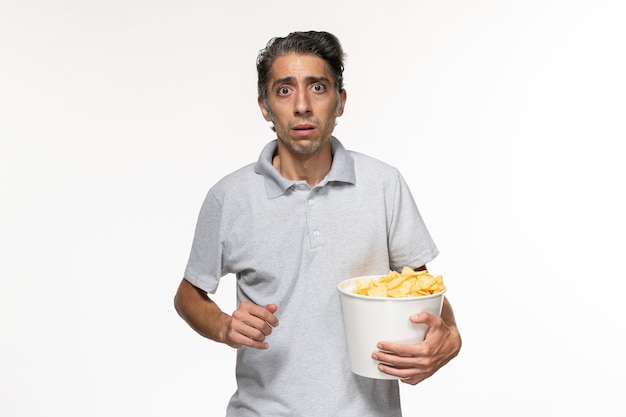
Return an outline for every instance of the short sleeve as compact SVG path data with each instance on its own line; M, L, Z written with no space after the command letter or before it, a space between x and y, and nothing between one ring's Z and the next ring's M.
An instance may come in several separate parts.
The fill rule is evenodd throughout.
M389 233L389 251L390 267L394 270L400 271L405 266L418 267L431 261L439 254L438 250L423 220L408 186L402 175L398 172L397 183L393 200L393 213Z
M195 286L201 289L213 294L217 289L220 279L223 275L222 270L222 260L224 241L224 234L221 226L222 212L222 206L211 189L207 195L204 201L199 214L189 258L185 271L184 278Z

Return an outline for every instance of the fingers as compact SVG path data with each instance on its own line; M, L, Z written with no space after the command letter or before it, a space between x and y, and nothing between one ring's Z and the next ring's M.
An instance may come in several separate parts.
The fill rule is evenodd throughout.
M380 371L399 378L403 382L410 384L416 384L432 375L435 371L434 360L433 356L426 354L423 348L420 344L390 344L384 343L379 345L380 351L373 352L372 358L379 362L378 368Z
M379 342L377 347L383 352L389 352L398 357L423 356L433 354L428 349L437 344L441 336L439 332L444 324L440 317L427 313L423 312L409 316L410 321L416 324L425 324L427 328L424 341L416 344L395 343L383 341Z
M278 326L278 320L274 314L278 310L278 306L275 304L269 304L265 306L266 310L270 312L271 314L270 316L266 317L265 318L265 319L268 323L274 327Z
M402 382L414 385L433 375L444 363L448 361L449 353L446 347L449 343L449 332L440 317L425 313L410 315L411 322L426 324L428 328L424 341L414 344L403 344L380 341L377 346L379 350L372 353L372 358L379 361L379 370L390 375L400 378Z
M264 339L272 333L272 328L278 326L278 318L273 314L277 311L277 307L274 303L264 307L249 303L242 303L239 307L232 315L227 334L228 344L234 347L246 346L261 349L266 349L270 346Z
M380 364L378 368L381 372L397 377L400 381L407 384L414 385L426 379L434 374L434 372L430 372L426 370L422 370L414 368L400 369L389 366L384 364Z
M432 315L432 314L426 312L422 312L420 313L412 314L409 318L411 322L418 324L426 324L430 326L430 325L435 324L436 320L441 318L440 317Z

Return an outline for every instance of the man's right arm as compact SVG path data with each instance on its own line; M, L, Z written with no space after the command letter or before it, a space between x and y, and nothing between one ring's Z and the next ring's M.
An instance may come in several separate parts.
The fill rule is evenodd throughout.
M225 331L231 318L221 310L214 301L209 298L207 293L196 287L184 278L179 286L174 299L174 306L180 317L188 323L191 328L201 335L207 338L218 342L225 343Z
M223 312L214 301L210 299L206 292L194 286L184 278L180 284L174 299L174 305L178 313L189 325L194 331L207 338L237 348L241 346L247 346L259 349L265 349L269 346L265 341L265 337L272 333L272 327L278 326L278 320L274 314L277 310L276 304L270 304L264 307L247 302L243 302L231 316Z

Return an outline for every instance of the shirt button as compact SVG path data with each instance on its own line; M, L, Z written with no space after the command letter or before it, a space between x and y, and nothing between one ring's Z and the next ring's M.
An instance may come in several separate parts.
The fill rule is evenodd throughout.
M308 203L310 206L314 205L314 201L313 199L309 199L308 202Z
M319 237L320 236L320 232L316 230L316 231L313 232L313 234L315 237Z

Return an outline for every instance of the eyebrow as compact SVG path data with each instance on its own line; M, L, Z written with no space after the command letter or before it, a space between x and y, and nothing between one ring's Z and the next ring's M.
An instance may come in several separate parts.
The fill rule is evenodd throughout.
M330 80L326 77L322 76L309 76L304 79L309 83L323 82L330 85L331 84ZM291 76L287 76L287 77L280 78L275 81L272 85L273 88L281 84L288 83L292 83L295 81L295 77Z

